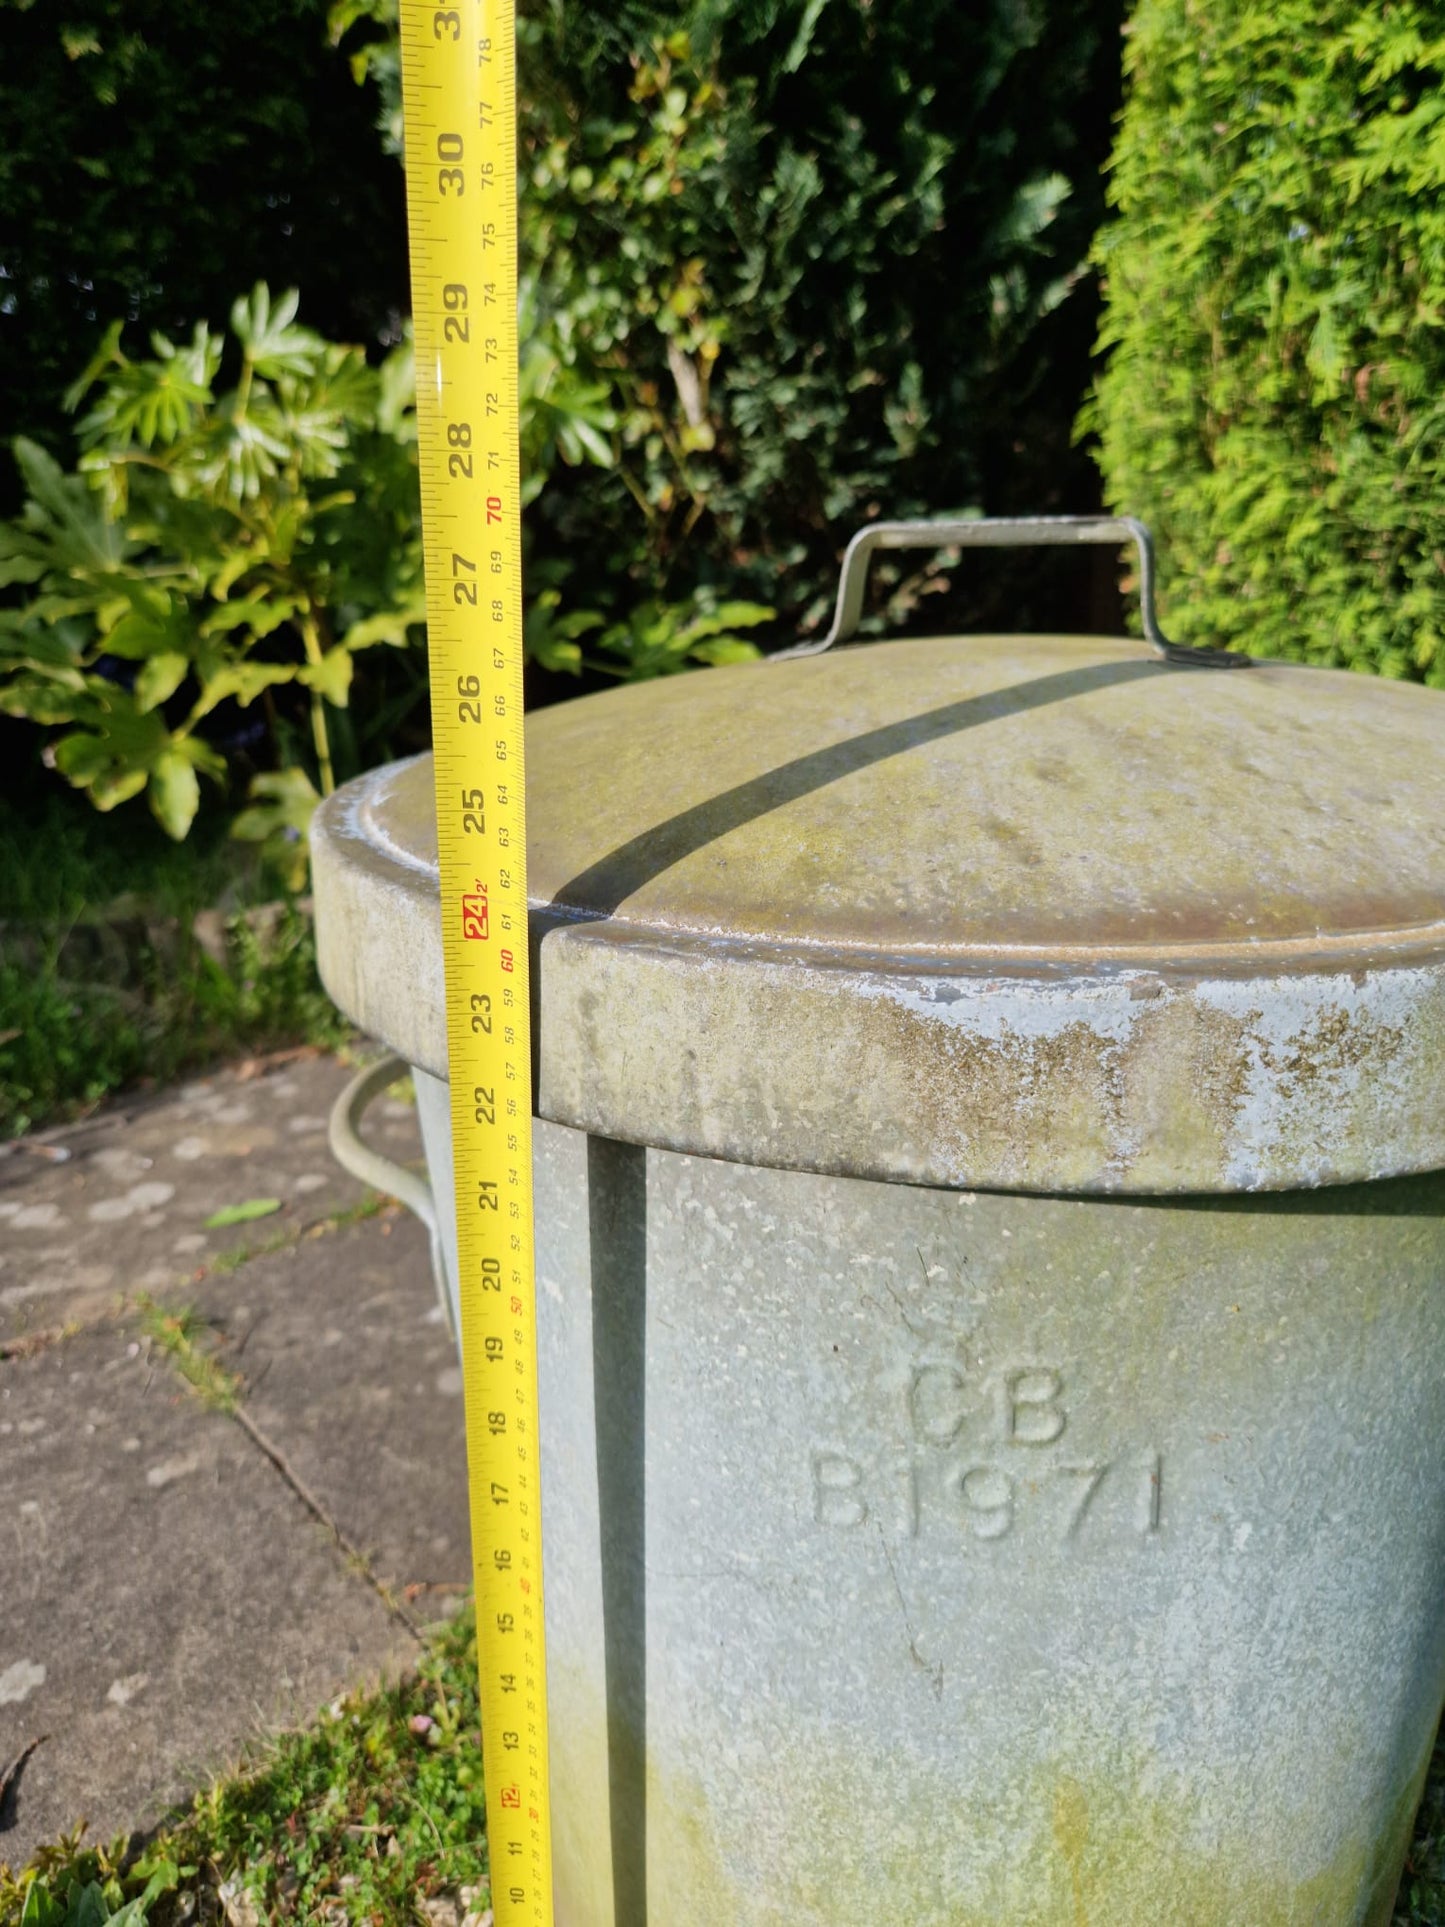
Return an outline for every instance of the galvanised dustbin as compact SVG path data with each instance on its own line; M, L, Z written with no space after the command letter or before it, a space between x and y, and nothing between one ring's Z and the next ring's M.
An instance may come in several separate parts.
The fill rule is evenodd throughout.
M529 719L530 879L539 1048L536 1184L549 1675L558 1927L1318 1927L1387 1923L1445 1683L1445 695L1275 662L1237 674L1175 666L1134 640L973 637L902 641L616 689ZM434 1181L448 1183L442 966L430 762L418 759L351 783L319 812L313 847L321 970L340 1007L415 1065Z

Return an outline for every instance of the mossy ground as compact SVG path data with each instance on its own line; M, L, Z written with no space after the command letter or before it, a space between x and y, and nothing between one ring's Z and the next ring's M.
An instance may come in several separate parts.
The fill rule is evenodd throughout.
M91 1848L79 1838L61 1840L20 1872L0 1865L0 1927L95 1927L118 1920L126 1927L166 1927L231 1920L370 1923L383 1927L429 1919L422 1904L440 1896L464 1896L469 1910L485 1915L488 1885L474 1627L468 1612L432 1636L413 1674L401 1683L337 1700L307 1729L281 1734L249 1768L216 1782L146 1841Z

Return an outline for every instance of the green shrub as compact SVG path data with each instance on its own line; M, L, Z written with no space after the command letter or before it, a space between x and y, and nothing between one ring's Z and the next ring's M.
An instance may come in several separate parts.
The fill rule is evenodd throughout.
M1102 204L1098 181L1117 69L1117 10L1082 0L1044 6L992 0L963 14L952 1L693 0L682 8L641 0L607 10L533 0L519 25L523 320L595 396L612 460L555 474L529 520L528 576L570 608L598 603L616 620L634 599L750 596L779 608L789 628L823 619L846 535L878 514L1087 506L1088 467L1067 445L1095 320L1083 262ZM396 144L394 0L343 0L333 16L338 32L369 17L387 36L357 58L391 93L386 126ZM915 572L894 616L949 579L928 568Z
M12 590L11 606L0 608L0 711L63 729L48 752L57 770L106 810L144 791L157 819L172 837L184 837L200 807L200 776L224 777L226 760L209 733L221 705L243 708L297 691L310 727L310 774L298 762L259 778L263 799L248 829L303 828L309 805L334 782L328 714L346 707L358 650L380 643L403 644L422 619L410 361L403 349L374 371L357 349L334 347L295 323L295 294L274 304L263 284L232 308L230 341L199 324L183 348L156 334L151 359L131 360L115 324L72 394L93 396L81 429L81 472L68 475L34 442L15 445L29 497L19 522L0 526L0 587Z
M326 0L256 0L222 10L198 0L0 0L0 286L0 438L24 433L58 453L63 439L61 396L106 323L117 316L176 337L199 319L222 320L237 290L263 278L274 287L299 286L308 320L326 335L376 346L397 340L407 300L403 195L399 178L375 140L372 108L326 41ZM0 472L0 512L14 509L10 474Z
M1097 245L1108 288L1101 343L1110 356L1084 424L1097 429L1110 501L1152 521L1162 541L1167 625L1180 638L1445 683L1445 24L1438 7L1405 0L1375 10L1336 0L1140 0L1127 41L1128 96L1113 165L1114 219Z
M1105 124L1094 90L1110 64L1107 7L991 0L968 21L946 0L881 9L863 0L697 0L682 14L642 0L605 12L563 0L526 9L521 23L522 437L526 477L526 648L543 671L633 677L755 653L749 632L779 610L789 630L824 620L844 539L878 514L1080 505L1063 439L1080 387L1074 362L1092 324L1079 266L1095 217L1093 153ZM103 809L144 793L167 831L185 835L207 776L253 798L236 825L302 867L300 832L318 791L391 748L394 717L421 706L422 675L358 671L361 648L420 639L416 479L405 343L379 365L298 325L294 295L273 303L263 284L232 309L229 337L199 320L188 342L157 333L141 358L115 322L72 396L89 395L76 473L32 441L17 445L27 500L19 522L0 530L0 710L54 731L46 756ZM381 33L352 63L395 87L389 0L344 0L332 23L337 39ZM115 88L147 51L77 26L71 54L94 84ZM951 581L943 558L878 569L896 623ZM354 681L367 697L356 728L348 710Z
M347 711L360 651L420 642L424 615L411 349L403 344L374 370L357 348L336 346L297 324L295 292L274 303L263 283L232 307L230 338L199 324L185 347L154 334L151 359L131 359L114 324L69 399L90 398L78 471L68 474L38 445L21 438L15 448L28 496L21 518L0 530L0 713L56 730L45 758L104 811L144 793L158 822L176 840L186 836L201 804L200 778L228 779L227 744L267 742L234 834L266 844L291 890L304 882L308 816L338 776L332 740ZM695 595L680 603L648 602L611 622L595 608L558 613L558 591L534 585L524 633L529 655L551 671L579 672L585 661L580 637L599 630L598 672L631 678L757 654L740 630L770 618L768 608ZM532 331L523 354L520 423L533 501L557 464L612 461L595 392L562 362L545 331ZM235 730L236 713L259 709L260 728ZM365 737L350 733L350 768L364 760ZM425 692L420 660L411 675L411 700Z

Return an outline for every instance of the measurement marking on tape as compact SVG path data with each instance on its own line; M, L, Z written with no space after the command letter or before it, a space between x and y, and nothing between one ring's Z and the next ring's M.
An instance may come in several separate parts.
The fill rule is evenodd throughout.
M401 44L431 691L454 1153L464 1383L493 1907L497 1927L552 1927L539 1439L537 1417L524 769L518 396L515 51L514 0L460 0L445 6L401 0Z

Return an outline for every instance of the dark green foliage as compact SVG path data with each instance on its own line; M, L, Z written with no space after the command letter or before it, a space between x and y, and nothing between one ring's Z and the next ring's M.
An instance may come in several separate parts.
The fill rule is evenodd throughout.
M1111 198L1119 213L1098 244L1108 288L1101 342L1111 356L1087 422L1098 429L1110 500L1152 521L1164 544L1167 625L1181 638L1445 683L1445 331L1445 21L1437 5L1405 0L1377 9L1334 0L1141 0L1126 44L1130 91L1115 157Z
M237 799L245 773L261 761L233 833L263 845L290 891L305 883L307 826L318 797L366 762L385 760L396 731L424 695L421 662L401 678L366 673L365 658L419 643L425 621L410 344L371 368L359 349L333 345L297 323L295 291L275 300L261 283L232 307L230 336L198 324L188 345L151 334L152 359L133 358L114 323L67 401L86 400L77 473L67 474L38 444L17 436L14 451L27 488L21 516L0 526L0 712L51 730L44 757L104 812L144 794L156 819L179 841L197 818L206 776ZM535 589L523 631L526 651L542 668L576 674L585 660L580 638L597 632L597 673L632 679L757 655L743 631L772 617L764 606L695 595L683 603L643 602L609 625L598 610L560 612L556 588ZM525 343L519 416L530 501L540 494L555 463L614 462L593 384L578 381L542 332ZM367 710L358 727L345 727L354 684Z
M871 516L979 509L1080 507L1089 483L1061 428L1082 383L1092 309L1077 272L1100 212L1096 185L1117 62L1117 17L1106 4L1021 5L920 0L884 7L857 0L698 0L685 10L635 4L599 23L591 10L564 4L530 10L523 37L523 241L542 325L554 329L564 354L609 388L616 417L619 477L578 470L559 477L539 503L532 533L538 566L604 580L628 556L628 590L677 596L701 584L761 597L793 622L817 623L831 594L842 540ZM976 575L965 606L978 613Z
M263 1050L304 1040L334 1046L350 1034L318 984L310 921L288 903L253 913L275 890L259 862L242 865L219 814L204 815L187 845L174 845L144 812L128 812L130 821L97 815L79 798L57 788L22 810L0 801L0 1138L23 1132L96 1102L139 1077L162 1078L237 1050ZM217 904L225 906L212 955L197 941L194 919Z
M1394 1927L1441 1927L1445 1922L1445 1739L1437 1738L1431 1769L1417 1816L1396 1906Z
M48 440L60 417L60 396L113 318L188 334L194 321L222 322L237 292L258 278L301 289L311 323L332 336L374 343L380 330L395 330L407 303L401 182L374 139L372 111L327 41L325 0L248 0L245 6L215 7L188 0L75 0L62 9L41 0L0 0L0 433L30 432ZM11 507L9 472L0 477L0 506Z
M846 535L877 515L1091 507L1098 480L1065 431L1084 387L1096 312L1084 258L1102 207L1099 179L1117 87L1117 7L1108 1L911 0L885 7L858 0L696 0L682 8L641 0L605 12L564 0L527 0L520 29L523 341L592 399L594 429L613 443L609 473L578 465L554 471L529 517L528 580L569 610L594 605L616 619L639 597L746 596L778 608L788 629L821 620ZM928 604L927 621L1081 619L1077 595L1062 609L1048 587L1072 578L1050 560L997 569L971 560L955 605ZM338 0L337 27L368 17L384 35L361 65L382 79L393 146L398 132L393 0ZM930 563L908 577L885 563L896 624L952 579Z
M66 982L57 978L53 955L44 957L40 968L0 965L0 1138L15 1136L71 1107L91 1104L137 1076L147 1064L146 1042L129 1001L117 989L89 982Z
M334 1047L350 1034L319 984L310 921L288 904L266 926L263 941L239 914L226 924L224 962L211 957L186 931L164 931L160 948L140 955L138 979L121 986L65 972L58 942L18 965L5 962L0 939L0 1138L10 1137L86 1108L142 1077L153 1083L240 1050L264 1051L305 1041Z

